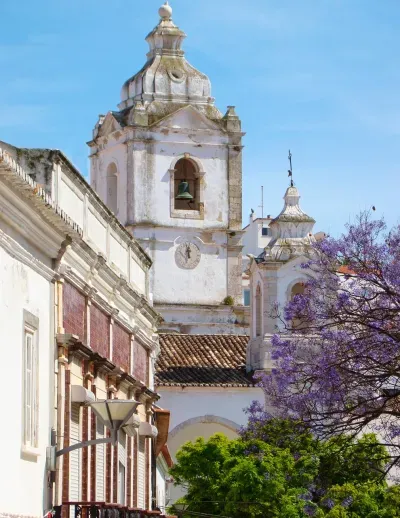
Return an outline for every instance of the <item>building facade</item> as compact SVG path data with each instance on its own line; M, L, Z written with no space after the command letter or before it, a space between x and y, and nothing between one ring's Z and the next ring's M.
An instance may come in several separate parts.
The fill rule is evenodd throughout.
M280 214L269 223L270 239L263 252L257 257L250 255L250 263L247 272L250 282L250 338L247 351L247 371L267 370L272 368L271 355L271 338L284 324L280 314L285 305L297 294L302 293L308 272L300 267L307 259L309 251L315 241L315 237L312 232L316 220L304 213L299 204L300 196L298 190L295 186L290 186L286 191L284 198L284 207Z
M152 262L140 246L107 208L63 154L59 151L18 149L2 143L0 152L1 254L2 315L0 331L4 343L10 341L11 366L9 383L14 387L14 418L9 429L3 428L3 444L11 444L6 453L10 474L2 488L0 515L40 516L53 505L62 507L63 516L68 516L73 502L104 502L145 510L152 510L156 504L156 455L165 445L168 434L167 412L157 408L161 417L156 417L156 403L160 397L154 392L154 368L159 349L159 341L156 332L160 317L149 301L149 270ZM46 447L54 444L60 450L81 441L105 438L108 432L87 405L94 399L134 399L140 403L137 413L119 434L117 445L99 445L74 451L59 458L55 472L49 471L46 462Z
M153 261L149 282L155 307L164 317L163 329L189 333L243 333L242 318L241 257L242 215L242 137L241 122L233 107L228 107L224 116L215 106L208 77L189 64L181 47L186 34L173 23L171 6L165 5L159 9L160 21L147 37L149 51L145 66L122 86L120 109L101 116L95 127L90 145L91 185L112 211L140 243Z
M1 454L4 471L0 488L0 517L23 516L42 516L43 510L50 508L51 494L46 475L46 448L51 442L51 431L54 425L54 341L55 333L53 313L54 305L54 274L52 259L61 247L62 239L32 208L32 200L36 199L29 178L16 168L15 162L0 149L0 336L2 347L3 366L1 383L3 396L3 424L0 428Z

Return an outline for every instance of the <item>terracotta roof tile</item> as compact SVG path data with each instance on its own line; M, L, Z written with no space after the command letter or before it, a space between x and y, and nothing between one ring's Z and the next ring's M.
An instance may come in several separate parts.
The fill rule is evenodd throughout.
M245 336L231 335L193 335L171 334L160 334L161 353L158 359L156 371L156 383L160 386L233 386L241 387L253 386L252 377L246 374L246 349L249 338Z

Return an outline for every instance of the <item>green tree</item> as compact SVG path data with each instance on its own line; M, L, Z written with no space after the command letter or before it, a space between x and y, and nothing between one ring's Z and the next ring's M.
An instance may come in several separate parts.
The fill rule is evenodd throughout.
M221 434L216 434L206 441L202 438L184 445L177 454L177 462L171 470L175 483L187 487L187 495L183 498L190 506L190 511L239 518L303 518L308 516L336 518L396 518L400 500L400 492L397 487L388 489L386 483L381 478L381 469L387 458L385 451L378 443L374 435L366 435L357 441L349 438L333 438L327 441L318 441L302 423L286 420L271 419L256 427L249 426L237 440L230 440Z

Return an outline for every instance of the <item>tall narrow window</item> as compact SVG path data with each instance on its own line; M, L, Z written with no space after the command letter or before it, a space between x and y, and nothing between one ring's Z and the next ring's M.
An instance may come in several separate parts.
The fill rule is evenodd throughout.
M261 336L262 330L262 308L261 293L261 289L260 285L258 285L256 290L255 305L256 333L256 337Z
M107 169L106 184L107 182L106 203L110 210L116 215L118 214L118 177L117 168L115 163L110 163Z
M37 375L37 355L36 330L29 327L25 327L24 342L24 446L33 449L38 447L38 417L37 392L38 388Z
M174 197L175 203L174 208L177 210L199 210L200 194L199 178L196 175L196 168L194 164L190 159L182 158L175 164L174 183Z

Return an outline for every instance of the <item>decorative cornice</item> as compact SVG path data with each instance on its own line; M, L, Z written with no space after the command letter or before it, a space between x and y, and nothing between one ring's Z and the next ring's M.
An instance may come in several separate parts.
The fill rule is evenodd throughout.
M25 172L15 159L10 156L7 152L0 148L0 175L7 181L22 187L21 191L29 193L34 201L36 201L35 206L48 215L50 211L58 217L57 223L63 231L71 231L77 234L81 237L83 236L83 231L52 199L50 195ZM52 221L56 222L53 218Z
M13 257L27 266L31 268L42 276L47 280L51 282L55 280L56 275L54 271L45 265L28 252L14 240L11 238L0 229L0 246L10 254Z

